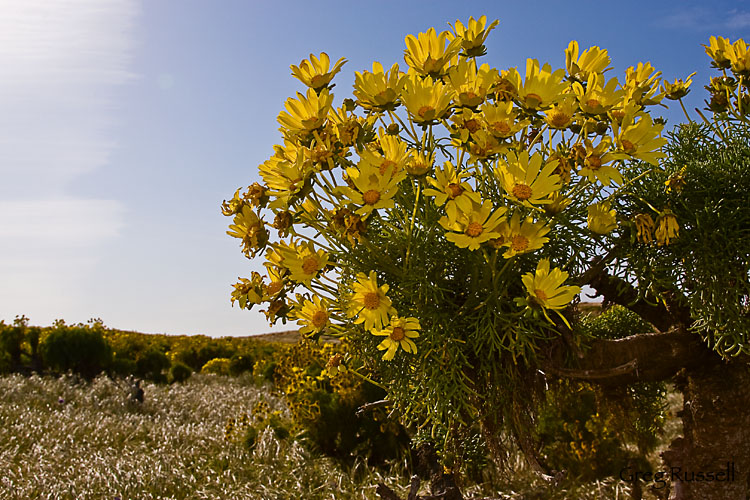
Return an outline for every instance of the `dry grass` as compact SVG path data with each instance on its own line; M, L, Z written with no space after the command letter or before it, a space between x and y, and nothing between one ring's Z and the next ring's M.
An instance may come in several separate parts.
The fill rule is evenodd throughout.
M405 499L409 480L405 463L394 464L389 471L372 470L360 462L349 468L310 452L297 442L279 441L269 430L260 435L255 449L249 452L239 443L224 440L226 420L249 412L261 396L275 409L284 409L283 403L252 383L251 379L196 375L183 384L168 386L145 384L145 401L143 405L130 403L126 384L102 376L89 384L72 377L52 378L12 376L0 377L0 496L0 500L55 499L202 499L306 499L379 499L374 490L378 482L385 482ZM466 488L467 498L563 500L629 499L629 485L614 480L562 487L550 485L528 471L519 456L515 458L517 473L500 477L488 473L486 484Z

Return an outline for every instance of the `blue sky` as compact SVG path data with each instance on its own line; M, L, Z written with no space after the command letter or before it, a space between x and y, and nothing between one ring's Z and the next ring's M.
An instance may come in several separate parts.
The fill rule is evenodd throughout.
M702 86L711 71L701 45L712 35L750 38L750 1L679 2L464 2L447 1L309 2L82 0L0 0L0 318L9 321L23 313L35 324L47 325L57 318L79 323L98 316L111 327L148 332L242 335L270 331L261 314L230 307L231 283L260 266L243 258L236 240L225 235L227 221L218 206L238 188L258 180L257 169L279 141L276 119L285 99L303 87L288 70L312 52L349 59L335 81L337 102L350 95L354 72L370 68L373 60L403 63L404 36L484 14L501 22L488 39L485 61L500 69L524 65L528 56L561 68L567 43L576 38L583 48L594 44L609 50L615 75L640 61L649 61L670 80L697 71L694 89L685 102L689 110L702 105ZM678 106L664 112L671 125L683 119Z

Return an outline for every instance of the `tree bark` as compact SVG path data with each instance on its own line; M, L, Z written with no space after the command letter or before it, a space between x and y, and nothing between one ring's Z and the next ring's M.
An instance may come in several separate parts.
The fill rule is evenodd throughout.
M681 378L679 385L684 395L684 405L680 415L683 421L683 437L676 439L662 455L672 483L672 500L746 500L750 491L750 369L747 364L734 362L711 365L685 373Z

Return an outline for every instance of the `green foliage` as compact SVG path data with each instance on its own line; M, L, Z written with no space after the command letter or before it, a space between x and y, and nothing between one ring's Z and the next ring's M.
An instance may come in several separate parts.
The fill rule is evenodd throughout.
M81 324L68 326L61 321L57 321L54 327L41 343L40 350L45 365L56 372L65 372L69 370L88 378L92 378L111 367L113 359L112 349L108 341L104 338L101 325L86 326Z
M649 210L647 205L670 208L680 225L680 236L671 245L662 247L640 243L632 238L627 270L653 297L670 300L690 308L695 330L701 333L718 353L727 356L750 352L750 208L747 202L750 185L750 126L745 120L709 126L692 123L678 126L671 134L666 150L669 155L661 170L639 165L645 176L632 186L633 196L623 210L633 214Z
M650 332L654 329L637 314L619 305L612 305L598 315L589 315L582 318L580 324L576 325L576 332L581 335L589 338L610 339L617 339L640 333Z
M243 373L248 372L252 373L256 358L254 353L236 353L230 358L229 369L230 375L237 376Z
M175 383L183 382L189 378L192 374L192 369L188 366L183 363L179 362L174 362L169 371L169 378L170 382Z
M171 364L169 358L165 353L160 351L155 348L151 348L138 354L135 365L135 375L156 382L166 382L166 378L163 372L169 369Z

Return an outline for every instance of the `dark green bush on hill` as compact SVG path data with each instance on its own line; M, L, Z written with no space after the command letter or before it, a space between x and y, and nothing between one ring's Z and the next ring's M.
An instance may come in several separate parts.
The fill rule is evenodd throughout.
M103 336L101 327L97 325L90 327L81 324L69 326L58 320L49 334L41 343L40 350L43 362L49 369L61 373L70 370L87 378L92 378L102 372L111 369L113 358L111 346Z

